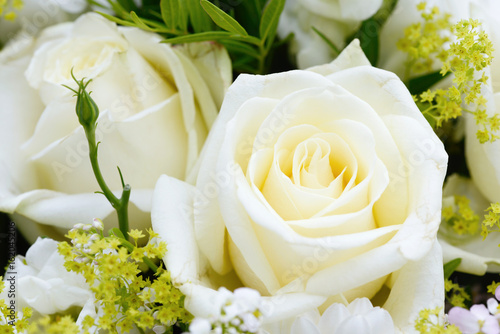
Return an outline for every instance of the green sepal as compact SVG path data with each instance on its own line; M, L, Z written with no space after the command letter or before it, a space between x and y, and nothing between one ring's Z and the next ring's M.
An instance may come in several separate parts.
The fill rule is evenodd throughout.
M116 228L112 228L108 230L108 235L111 236L113 235L119 238L120 239L125 239L125 238L123 234L120 230L121 229Z
M85 91L91 80L89 80L86 83L83 79L79 81L75 78L72 68L71 75L78 86L78 92L70 87L63 85L65 87L69 89L74 92L77 97L76 108L76 113L78 117L80 124L84 127L85 131L91 129L95 129L97 120L99 115L99 109L97 105L90 95L90 92Z

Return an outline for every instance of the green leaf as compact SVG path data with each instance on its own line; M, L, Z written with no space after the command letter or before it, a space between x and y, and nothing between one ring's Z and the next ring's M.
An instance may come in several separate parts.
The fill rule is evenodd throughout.
M133 11L137 11L138 9L136 5L133 0L117 0L117 3L123 7L127 12Z
M258 59L260 56L260 52L256 49L255 48L244 43L229 39L220 42L227 48L230 53L234 53L232 52L248 55L254 58Z
M244 28L233 18L229 15L213 4L206 0L201 0L201 5L203 8L216 24L223 29L229 32L242 35L247 37L248 34Z
M161 0L160 3L161 14L167 28L174 29L176 28L177 24L177 17L175 16L179 15L179 1L177 0Z
M360 45L365 54L372 65L375 67L378 61L379 49L379 34L381 26L379 22L373 18L370 18L364 21L363 21L360 28L354 37L360 39Z
M417 95L429 89L435 84L450 74L448 73L444 76L440 74L440 71L436 71L429 74L426 74L409 80L408 84L408 88L411 94Z
M120 230L121 229L115 228L113 228L108 231L108 235L113 235L121 239L125 239L124 235L123 234Z
M259 27L259 34L262 41L273 41L275 36L278 24L279 18L284 8L285 0L270 0L264 9Z
M461 258L457 258L445 264L444 265L443 270L444 268L444 279L448 279L451 275L456 269L460 264L462 259Z
M129 26L136 27L136 24L132 22L118 18L102 12L96 12L101 15L107 19L118 24L125 26Z
M130 11L130 16L131 20L135 23L138 28L145 30L151 30L151 29L148 25L143 22L141 18L140 19L136 13L132 11L131 13Z
M360 45L368 59L373 66L377 65L379 53L379 36L381 28L396 6L397 0L385 0L379 10L372 17L365 20L362 23L359 30L345 40L347 46L352 40L356 38L360 40Z
M322 38L325 42L337 55L340 54L340 51L338 47L329 39L323 33L313 26L311 26L312 30Z
M221 4L225 7L219 7L223 9L227 8L231 8L231 11L235 11L233 17L245 28L249 35L255 36L259 36L259 26L263 8L266 2L261 0L241 1L236 2L233 0L223 0Z
M228 39L241 41L249 43L258 45L260 42L260 40L254 37L250 36L245 36L235 35L231 33L222 31L211 31L181 36L167 39L161 42L168 43L177 44L186 43L206 41L211 41L228 40Z
M179 12L178 17L177 26L181 32L183 32L187 33L188 27L188 22L189 18L188 17L188 13L187 4L185 0L177 0L179 3Z
M200 0L180 0L186 3L185 4L189 15L189 17L195 33L205 32L212 30L212 21L208 15L203 9L200 4Z

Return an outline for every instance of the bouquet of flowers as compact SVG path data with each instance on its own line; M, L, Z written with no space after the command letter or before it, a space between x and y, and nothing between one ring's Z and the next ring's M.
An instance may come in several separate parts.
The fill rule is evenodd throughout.
M500 151L500 56L500 2L493 0L351 0L0 0L0 200L3 279L0 283L0 333L157 333L227 334L240 333L281 334L500 333L500 283L494 282L500 270Z

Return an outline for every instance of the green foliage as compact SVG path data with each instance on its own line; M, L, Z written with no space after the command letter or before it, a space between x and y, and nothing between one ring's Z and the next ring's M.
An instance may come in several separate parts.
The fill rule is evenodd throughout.
M227 31L237 35L248 36L248 34L244 28L232 17L223 11L213 4L206 0L201 0L201 4L203 8L206 12L212 19L217 26Z
M371 17L363 21L358 31L347 39L347 44L354 39L359 39L360 45L368 59L373 66L377 66L379 53L379 35L383 25L394 9L397 3L397 0L386 0L378 11Z
M186 0L185 3L188 14L189 22L192 24L194 33L199 33L214 30L214 25L207 13L203 9L200 5L200 0Z
M264 6L265 0L242 1L235 6L222 0L210 2L206 0L162 0L159 7L148 7L147 11L143 9L129 10L131 5L118 1L109 0L118 16L116 17L101 13L105 17L121 25L137 27L144 30L162 34L165 38L164 42L174 44L208 41L215 41L224 45L228 50L233 60L233 69L239 72L262 73L267 73L274 50L278 44L276 34L279 18L284 7L285 0L271 0Z
M457 259L452 260L445 264L444 265L444 279L448 279L451 275L461 263L461 258L457 258Z
M408 89L412 95L419 95L428 90L437 83L446 77L450 74L449 72L443 76L440 70L429 73L419 76L413 78L408 81Z

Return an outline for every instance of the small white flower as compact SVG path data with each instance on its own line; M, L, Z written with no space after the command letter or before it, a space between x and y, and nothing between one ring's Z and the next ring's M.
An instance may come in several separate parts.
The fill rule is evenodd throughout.
M353 333L374 334L391 334L395 333L393 321L389 313L385 310L379 307L373 307L369 299L365 298L360 298L355 300L347 306L337 303L331 305L322 315L318 323L314 323L309 317L298 317L294 322L291 329L291 334L309 333L312 334L349 334Z
M213 303L214 307L214 311L210 319L200 318L195 318L189 328L191 334L202 334L206 333L215 334L222 334L224 327L224 332L229 334L246 333L260 333L260 329L262 325L263 316L258 317L254 314L263 314L263 302L259 293L255 290L248 288L240 288L232 292L222 286L215 296Z
M104 225L101 219L97 218L95 218L94 217L92 226L98 230L101 230L102 231L104 227Z
M84 224L80 223L78 223L74 225L73 229L76 230L80 230L84 228Z
M197 318L191 322L191 323L189 327L190 333L195 334L209 334L211 329L211 325L209 321L207 319Z
M166 327L165 326L157 325L153 327L153 332L155 332L155 334L161 334L165 333L166 329Z

